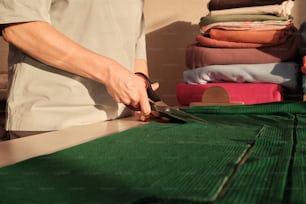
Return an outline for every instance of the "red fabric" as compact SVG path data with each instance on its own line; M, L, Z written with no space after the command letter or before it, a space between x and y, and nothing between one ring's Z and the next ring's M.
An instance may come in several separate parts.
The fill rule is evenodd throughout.
M306 56L303 56L303 63L301 69L302 73L305 74L306 74Z
M203 93L210 87L215 86L220 86L224 88L228 92L229 96L231 102L242 102L245 104L255 104L272 102L283 101L283 91L282 86L277 84L263 83L219 83L197 84L191 84L181 83L176 86L176 94L177 100L181 106L188 106L192 102L201 102Z

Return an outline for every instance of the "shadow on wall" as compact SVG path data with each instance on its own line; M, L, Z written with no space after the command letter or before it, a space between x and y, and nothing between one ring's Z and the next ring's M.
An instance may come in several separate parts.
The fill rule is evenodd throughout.
M161 87L156 91L164 101L170 105L178 105L176 98L175 88L177 84L183 82L183 72L186 68L185 61L185 53L186 47L190 44L195 42L195 38L199 33L199 26L196 24L191 24L190 22L178 21L173 23L152 32L147 33L146 37L147 43L147 54L150 76L153 81L158 81Z

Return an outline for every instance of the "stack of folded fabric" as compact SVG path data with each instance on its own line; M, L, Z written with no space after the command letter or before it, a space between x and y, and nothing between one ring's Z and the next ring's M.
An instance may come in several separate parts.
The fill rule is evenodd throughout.
M209 87L215 85L221 86L227 90L231 99L242 102L246 104L252 104L279 101L283 100L284 91L291 91L297 89L297 84L299 72L299 67L297 62L298 43L297 30L292 22L291 11L294 5L294 1L290 0L263 0L259 1L249 0L211 0L208 4L209 14L201 18L199 24L201 33L196 38L196 42L188 46L186 50L186 64L187 68L183 74L185 83L179 84L176 91L178 102L182 105L187 105L194 100L200 100L203 93Z

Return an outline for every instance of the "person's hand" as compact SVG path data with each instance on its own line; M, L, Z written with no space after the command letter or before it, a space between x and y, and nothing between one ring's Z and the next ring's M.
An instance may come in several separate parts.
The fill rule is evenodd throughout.
M151 114L149 115L145 115L140 111L135 111L134 114L137 120L142 121L146 121L150 119L151 117L156 118L160 117L160 114L158 112L151 110ZM153 83L152 82L151 86L154 91L156 91L159 87L159 83L157 82Z
M151 114L151 109L148 98L147 94L144 80L140 77L130 72L126 69L120 65L115 62L112 66L112 70L108 74L108 80L105 84L108 92L113 98L116 102L124 104L136 110L140 110L142 117L147 117Z

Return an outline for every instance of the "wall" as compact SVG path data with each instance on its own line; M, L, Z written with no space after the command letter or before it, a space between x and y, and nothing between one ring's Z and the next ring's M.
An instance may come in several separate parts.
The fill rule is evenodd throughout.
M185 49L187 45L193 42L196 35L199 34L198 24L200 17L201 17L207 14L207 6L208 0L145 0L145 12L147 39L148 63L152 80L159 81L160 85L158 92L163 100L172 105L177 105L175 93L175 88L177 84L183 81L182 73L185 69ZM295 0L295 5L293 10L294 22L298 28L302 22L306 21L306 0ZM7 56L7 44L0 37L0 76L7 68L6 60ZM2 93L0 88L0 98Z

